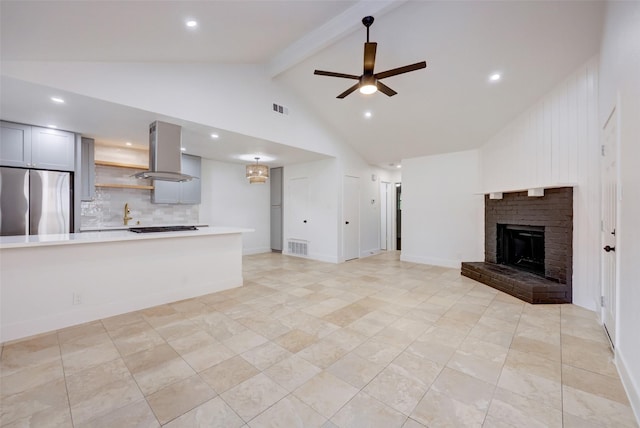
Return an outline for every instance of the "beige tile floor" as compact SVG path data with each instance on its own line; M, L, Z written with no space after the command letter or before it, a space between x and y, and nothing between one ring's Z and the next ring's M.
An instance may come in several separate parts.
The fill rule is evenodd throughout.
M533 306L461 276L457 270L400 262L398 253L392 252L336 265L273 254L244 257L244 287L110 318L5 345L1 348L1 427L158 427L384 427L637 427L636 422L617 374L608 345L594 313L572 305Z

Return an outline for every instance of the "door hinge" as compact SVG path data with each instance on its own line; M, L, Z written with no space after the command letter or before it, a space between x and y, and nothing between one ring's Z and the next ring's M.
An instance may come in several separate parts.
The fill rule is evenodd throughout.
M600 298L600 303L601 307L604 307L605 305L605 298L606 297L602 296Z
M605 146L603 145L601 145L601 155L604 156L605 156Z

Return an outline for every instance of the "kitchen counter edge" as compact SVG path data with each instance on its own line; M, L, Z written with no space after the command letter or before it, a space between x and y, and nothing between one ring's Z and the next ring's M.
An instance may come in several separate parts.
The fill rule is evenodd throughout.
M234 227L203 227L196 230L168 232L142 233L134 233L127 230L119 230L92 232L85 232L65 234L41 235L15 236L6 236L0 237L0 249L65 245L91 244L120 241L131 241L147 239L164 239L218 235L253 232L254 229Z

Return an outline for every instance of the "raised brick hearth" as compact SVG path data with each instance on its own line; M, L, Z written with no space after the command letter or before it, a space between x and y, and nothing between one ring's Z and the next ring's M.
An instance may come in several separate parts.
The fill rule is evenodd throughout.
M462 262L462 275L483 283L532 304L547 303L571 303L571 287L566 284L561 284L557 282L551 281L537 275L510 267L510 266L481 262Z
M530 303L570 303L572 299L572 264L573 190L570 186L565 188L546 189L543 197L529 197L526 192L503 193L503 199L490 199L489 195L485 195L485 262L462 263L461 274L512 295ZM514 225L544 227L544 276L520 270L516 267L505 265L500 253L499 225Z

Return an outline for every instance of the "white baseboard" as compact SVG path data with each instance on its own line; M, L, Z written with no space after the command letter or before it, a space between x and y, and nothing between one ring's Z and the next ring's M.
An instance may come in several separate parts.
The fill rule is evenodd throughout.
M360 258L363 258L375 255L380 253L382 251L378 248L375 248L367 250L361 252L360 254Z
M311 253L306 256L291 253L285 250L281 254L293 257L297 257L314 260L323 262L332 263L339 263L337 257L333 256L324 255L315 253Z
M243 255L248 255L257 254L268 253L272 251L272 249L271 248L263 247L259 247L255 248L243 248Z
M640 385L638 385L630 375L627 367L628 365L623 355L620 350L616 350L615 355L615 360L616 366L624 388L630 401L631 406L636 418L636 422L640 425Z
M461 262L457 260L435 258L429 257L408 255L402 252L400 258L401 261L417 263L451 268L461 268Z
M333 256L329 255L314 253L310 253L308 258L315 260L330 263L339 263L337 256Z

